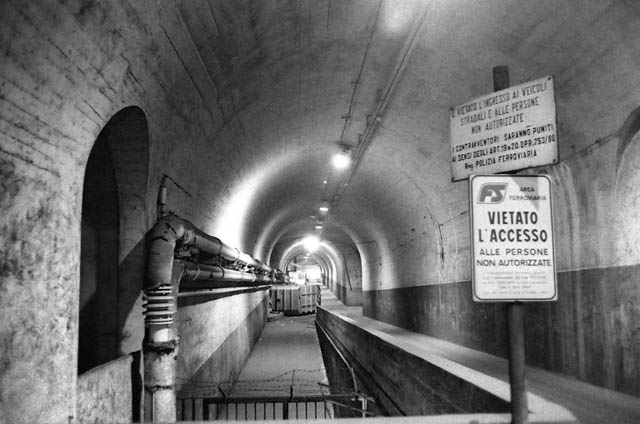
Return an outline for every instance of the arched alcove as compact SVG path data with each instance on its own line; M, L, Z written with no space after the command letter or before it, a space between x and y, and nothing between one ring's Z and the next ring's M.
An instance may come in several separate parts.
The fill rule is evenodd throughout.
M101 134L94 145L87 163L83 191L81 246L81 267L78 369L81 373L95 366L117 357L117 317L112 313L117 304L117 293L119 237L119 214L117 189L111 154L106 138Z
M149 225L145 206L148 178L148 133L147 122L142 110L136 107L128 107L120 111L110 119L98 136L87 161L83 191L79 315L78 369L80 373L130 352L140 349L144 331L141 309L141 293L145 261L145 234Z

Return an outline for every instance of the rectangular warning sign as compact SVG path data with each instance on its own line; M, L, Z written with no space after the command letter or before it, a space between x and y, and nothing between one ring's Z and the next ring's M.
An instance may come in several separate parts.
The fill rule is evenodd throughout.
M473 270L472 275L473 299L478 302L517 301L549 301L557 299L557 290L553 235L550 180L546 176L502 175L475 175L470 178L471 228Z
M553 77L549 76L476 98L464 104L451 108L450 115L451 173L453 181L464 179L473 174L483 174L497 173L550 164L557 161L558 149L554 87Z

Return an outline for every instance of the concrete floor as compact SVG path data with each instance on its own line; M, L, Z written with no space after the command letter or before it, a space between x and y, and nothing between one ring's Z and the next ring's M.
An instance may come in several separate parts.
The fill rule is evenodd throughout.
M326 384L327 379L314 323L316 314L309 315L284 317L274 321L267 322L260 338L247 361L232 391L232 396L290 396L293 388L293 396L310 396L323 394L321 383Z

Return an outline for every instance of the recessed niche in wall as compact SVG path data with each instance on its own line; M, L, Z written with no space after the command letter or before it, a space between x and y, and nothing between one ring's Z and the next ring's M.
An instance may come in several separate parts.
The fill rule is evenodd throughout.
M146 208L148 169L148 131L146 118L142 110L136 107L128 107L117 113L103 128L95 142L87 162L83 191L80 279L78 369L81 373L123 355L140 349L144 330L140 294L144 277L145 257L145 235L148 228Z

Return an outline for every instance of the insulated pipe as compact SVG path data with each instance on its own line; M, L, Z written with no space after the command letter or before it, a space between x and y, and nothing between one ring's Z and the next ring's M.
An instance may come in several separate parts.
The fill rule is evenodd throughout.
M146 279L144 287L145 291L151 290L163 285L171 285L172 278L174 251L179 240L182 240L186 232L184 221L174 215L168 215L159 219L149 234L150 241L149 244Z
M185 263L186 269L184 272L182 281L188 280L191 281L211 281L230 282L269 283L273 282L273 278L269 276L234 270L228 269L222 267L209 265Z
M249 255L225 244L218 238L208 235L197 228L187 221L183 221L187 228L186 237L182 244L192 245L197 248L213 255L219 255L228 260L238 262L244 265L252 267L264 272L271 272L271 267L255 259Z
M144 288L148 290L162 285L171 284L171 276L173 268L173 259L176 246L193 246L207 253L214 255L219 255L228 260L238 262L246 266L252 267L262 272L272 272L272 268L235 248L230 247L217 238L206 234L189 222L174 215L167 215L158 220L150 233L149 259L147 266L147 280Z
M270 272L271 268L267 265L255 259L249 255L245 253L241 252L237 249L226 245L219 240L214 237L210 237L216 240L222 244L219 254L226 259L232 261L236 261L255 268L261 271L266 272Z
M183 221L189 226L190 239L185 240L185 244L192 244L197 248L214 255L219 255L230 261L238 262L244 265L255 268L260 271L265 272L272 272L271 267L254 258L247 254L227 245L217 238L208 235L195 227L187 221Z

